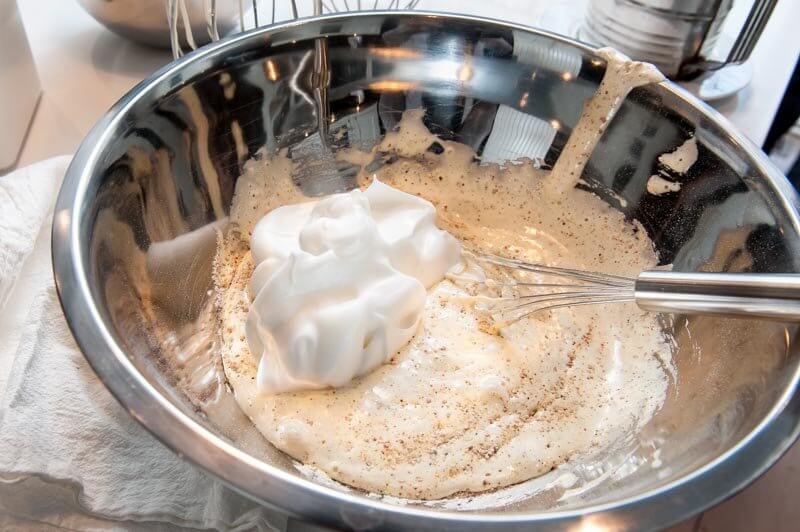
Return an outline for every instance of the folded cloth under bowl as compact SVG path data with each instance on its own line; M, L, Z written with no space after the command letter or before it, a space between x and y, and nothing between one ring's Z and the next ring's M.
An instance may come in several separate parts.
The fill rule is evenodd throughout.
M58 157L0 177L0 398L0 528L33 528L169 530L176 528L235 530L268 530L285 529L286 518L230 490L215 479L184 462L142 428L125 412L91 370L70 334L59 304L50 264L50 230L55 198L70 157Z

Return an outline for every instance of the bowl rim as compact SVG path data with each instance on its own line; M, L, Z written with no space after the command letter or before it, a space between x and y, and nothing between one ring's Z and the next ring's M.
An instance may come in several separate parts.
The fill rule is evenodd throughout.
M88 281L81 232L92 191L103 178L94 171L128 112L151 91L178 89L193 76L184 76L191 66L220 57L228 49L260 39L267 45L270 37L289 30L303 39L319 36L323 23L348 19L376 21L392 18L429 18L484 25L548 37L594 55L595 48L560 35L514 23L481 17L428 11L391 11L332 14L293 20L244 32L214 43L170 63L134 87L97 122L81 144L66 173L57 199L52 228L52 260L57 293L71 332L92 368L117 400L141 425L178 455L214 475L236 491L292 517L328 525L361 528L376 526L421 529L451 529L516 528L535 525L563 528L582 524L632 526L642 529L667 526L718 503L746 487L780 458L800 435L800 394L795 393L800 379L799 367L778 401L760 423L730 449L704 466L667 484L619 500L567 510L526 513L474 513L396 505L327 487L287 472L251 456L199 424L159 393L133 365L95 304ZM780 204L791 214L796 231L800 234L797 192L753 143L739 134L723 116L669 81L658 84L700 112L729 136L728 140L744 152L776 193Z

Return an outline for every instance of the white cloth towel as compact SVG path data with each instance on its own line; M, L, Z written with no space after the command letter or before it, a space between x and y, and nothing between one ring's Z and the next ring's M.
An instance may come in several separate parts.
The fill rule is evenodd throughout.
M70 158L58 157L0 177L0 366L10 367L4 393L2 377L0 383L0 529L26 521L31 528L170 530L176 527L227 530L265 530L285 528L285 518L228 489L218 481L181 460L136 423L113 398L88 365L69 332L58 301L50 265L50 227L56 193Z

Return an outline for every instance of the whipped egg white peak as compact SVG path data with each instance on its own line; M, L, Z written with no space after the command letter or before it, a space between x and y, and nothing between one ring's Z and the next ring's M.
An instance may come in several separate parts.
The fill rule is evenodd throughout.
M258 361L257 385L263 392L272 393L342 386L391 359L416 333L425 306L426 290L443 279L447 271L460 265L460 244L451 234L436 228L436 210L429 201L393 188L375 179L367 189L332 195L317 201L279 207L270 212L256 224L251 240L251 251L255 268L250 283L251 304L246 325L246 339L251 352Z

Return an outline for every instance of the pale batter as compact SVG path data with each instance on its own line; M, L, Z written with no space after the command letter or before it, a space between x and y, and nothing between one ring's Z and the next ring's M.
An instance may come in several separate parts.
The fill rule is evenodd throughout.
M223 365L238 404L272 444L302 462L319 468L336 480L367 491L418 499L436 499L462 492L476 492L506 486L538 476L571 459L596 452L639 430L665 401L671 350L655 317L630 304L562 309L525 318L493 334L481 322L486 318L469 303L467 288L445 280L429 290L421 326L416 336L387 363L339 388L275 394L262 393L256 382L258 362L248 349L244 328L251 303L248 287L254 269L248 245L255 223L277 206L308 201L291 182L291 161L280 155L249 162L237 185L231 213L231 227L219 245L215 275L220 309ZM399 131L389 133L375 152L396 153L401 159L380 169L377 177L392 187L423 197L437 206L437 224L469 247L541 263L632 275L656 264L656 256L643 229L592 194L566 185L569 178L555 178L526 164L503 169L475 164L469 148L436 139L423 127L420 110L405 114ZM583 140L578 155L564 159L566 173L579 172L594 143ZM428 147L435 139L445 147L444 153L408 152L408 146ZM339 155L364 163L375 155L352 152ZM366 187L372 177L362 173L359 185Z

